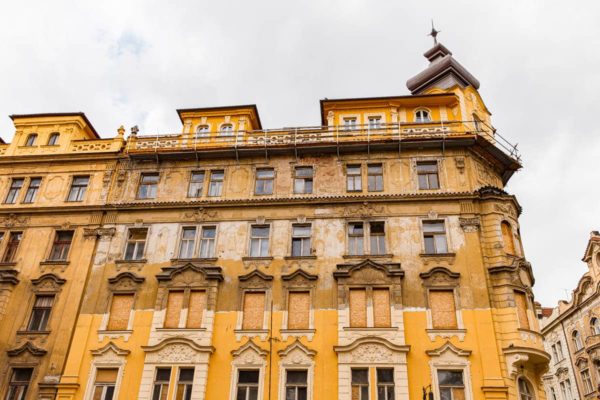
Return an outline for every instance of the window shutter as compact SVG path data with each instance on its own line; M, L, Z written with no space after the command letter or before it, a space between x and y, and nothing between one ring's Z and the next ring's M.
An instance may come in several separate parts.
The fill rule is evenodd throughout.
M289 292L288 301L288 329L309 329L310 299L309 292Z
M114 294L112 300L108 325L108 330L127 330L130 314L133 307L134 299L134 294Z
M366 289L351 289L350 292L349 304L350 306L350 327L367 327L367 316L366 293Z
M245 292L244 297L243 318L242 329L249 330L254 330L263 329L265 302L265 292Z
M391 327L390 302L390 295L389 289L373 289L373 300L374 322L374 327Z
M527 303L527 299L525 294L521 292L515 292L515 301L517 309L519 323L520 327L526 329L530 329L529 321L527 312L528 308Z
M168 294L167 306L166 310L164 326L166 328L178 328L183 304L184 292L182 291L170 291Z
M187 320L187 328L201 328L203 313L206 308L206 291L191 291L190 296Z
M434 329L456 329L457 325L456 312L454 294L453 290L435 290L429 292L429 300L432 317L432 325Z

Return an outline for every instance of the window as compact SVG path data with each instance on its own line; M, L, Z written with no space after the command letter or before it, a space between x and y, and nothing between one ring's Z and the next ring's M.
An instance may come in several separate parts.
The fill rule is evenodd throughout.
M518 379L519 399L520 400L534 400L534 392L532 387L530 383L525 379L521 377Z
M376 368L377 382L377 400L395 400L394 389L394 370L391 368Z
M214 170L210 172L210 178L208 196L212 197L216 197L221 196L222 192L224 177L224 170Z
M287 328L292 330L309 329L310 323L310 292L306 291L290 291L288 294L288 303Z
M7 400L24 400L26 396L29 385L33 372L33 368L13 368L9 384L7 395Z
M360 222L353 222L348 224L348 255L363 255L367 253L366 249L364 248L365 224L369 230L369 253L373 255L382 255L386 253L385 236L385 227L384 222L372 222L368 224Z
M566 385L566 381L560 382L560 386L562 397L562 399L567 400L571 400L572 398L571 394L570 389L568 390Z
M593 317L590 321L590 325L591 335L599 335L600 333L600 323L596 317Z
M186 324L186 327L192 329L198 329L202 327L203 315L207 305L207 297L205 291L194 290L190 292L188 308L188 312Z
M143 259L148 229L146 228L142 228L138 229L129 229L124 258L126 260L141 260Z
M311 255L311 225L304 225L294 224L292 227L292 257L302 257Z
M368 166L367 170L368 172L368 191L370 192L383 191L383 169L382 164L373 164Z
M417 164L418 186L420 190L425 190L440 189L439 181L438 170L438 165L436 161L429 162L418 162Z
M153 386L153 391L152 400L166 400L168 395L171 371L171 367L161 367L156 369L156 373Z
M206 307L206 292L198 290L191 290L172 290L168 292L167 300L164 323L164 328L171 329L192 328L197 329L201 328L204 311ZM182 320L182 310L187 310L187 316L185 321Z
M347 131L352 130L356 130L357 128L357 118L351 117L347 118L343 118L343 130Z
M49 260L54 261L63 261L67 260L69 250L72 242L74 231L56 231L55 236L50 255Z
M448 251L444 221L423 221L423 230L425 249L425 254L440 254L447 253Z
M594 388L591 380L591 376L586 364L585 365L585 369L580 370L581 379L583 383L584 389L584 394L588 394L594 391Z
M243 313L242 330L259 330L263 329L265 305L265 292L246 292L244 295Z
M268 195L273 194L274 176L275 174L273 169L259 169L256 171L255 194L258 195Z
M508 222L504 221L501 223L501 227L504 249L507 254L514 255L515 253L513 234L511 225Z
M415 113L415 120L418 124L419 123L431 122L431 118L430 114L428 110L420 109L422 110L417 110Z
M349 296L350 327L358 327L363 328L367 327L367 297L365 289L350 289Z
M369 117L368 118L368 126L369 130L373 130L380 129L381 127L381 117L379 116L371 116Z
M178 328L179 326L184 297L184 291L169 291L167 301L167 306L165 315L164 328Z
M530 326L528 314L528 302L527 297L525 293L518 291L514 292L515 297L515 301L518 315L519 325L522 329L530 329Z
M440 398L444 400L461 400L465 399L465 388L463 380L463 375L462 371L454 370L437 370Z
M364 224L361 222L356 222L348 224L348 253L351 255L364 255Z
M41 178L37 177L33 177L35 178L30 178L29 185L24 198L23 203L32 203L34 202L41 183Z
M28 135L26 141L25 146L34 146L38 135L35 133L33 133Z
M312 194L313 190L313 167L295 167L294 186L294 193L301 194Z
M362 180L361 165L347 165L346 169L347 185L347 192L358 192L362 191Z
M55 295L37 295L33 306L28 326L28 331L46 331L47 325L54 301Z
M374 288L372 291L373 317L374 321L374 327L391 327L390 300L389 288Z
M231 124L222 124L220 128L220 136L228 137L233 136L233 125Z
M204 138L209 136L209 126L207 125L199 125L196 129L195 136L196 140L198 138Z
M367 368L363 368L359 369L351 369L351 400L369 400L369 379L368 374L369 372Z
M88 186L89 180L89 176L74 176L73 179L67 200L68 201L83 201Z
M551 392L551 400L558 400L556 393L556 391L554 387L552 387L550 388Z
M215 254L216 227L212 226L208 226L206 227L202 227L201 233L200 246L200 258L214 258Z
M554 359L554 362L556 362L560 360L560 358L558 356L556 344L552 344L551 349L552 347L552 355Z
M118 373L118 368L99 368L96 372L93 395L92 400L112 400L114 395L116 382Z
M259 370L238 370L238 378L236 400L258 400Z
M18 198L19 194L24 182L24 178L13 178L6 198L5 201L6 204L15 204Z
M270 227L267 225L251 225L250 250L250 257L267 257L269 253L269 239Z
M180 368L177 386L177 392L175 398L177 400L191 400L192 396L193 381L194 375L194 368Z
M558 354L559 358L557 359L562 360L564 357L562 350L562 342L560 341L559 340L556 344Z
M430 290L428 294L429 298L429 306L431 311L432 329L458 329L457 320L454 290Z
M185 227L182 229L181 236L179 254L179 258L186 259L193 258L194 254L196 233L196 227Z
M285 400L307 400L307 370L286 370Z
M2 262L9 263L14 262L17 251L20 243L22 239L22 232L11 232L9 238L8 242L3 255Z
M47 145L51 146L56 145L58 144L58 140L60 136L61 135L57 132L53 132L55 133L51 133L48 140Z
M115 330L120 331L128 329L129 320L134 301L134 294L130 293L123 294L121 293L115 293L112 297L110 312L107 328L107 330Z
M142 173L138 189L137 198L140 199L152 199L156 198L158 181L159 181L159 173Z
M369 224L370 242L370 255L382 255L386 254L385 235L385 227L384 222L372 222Z
M581 336L579 332L575 330L575 331L572 332L572 339L575 350L576 351L578 351L582 349L583 348Z
M189 188L188 189L188 197L194 198L198 198L202 196L205 173L202 171L194 171L191 172Z

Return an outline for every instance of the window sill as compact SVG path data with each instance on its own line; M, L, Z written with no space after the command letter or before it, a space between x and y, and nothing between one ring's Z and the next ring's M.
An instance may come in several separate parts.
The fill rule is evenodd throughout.
M392 332L394 331L398 331L398 327L344 327L343 330L346 331L359 331L380 332L384 332L388 331Z
M262 256L257 257L253 256L244 256L246 257L242 257L242 261L246 261L261 260L273 260L273 257L271 256L266 256L262 257Z
M17 262L13 261L15 262L0 262L0 267L13 267L17 265Z
M173 258L172 257L171 262L178 263L184 263L191 262L189 263L198 262L214 262L218 261L218 257L210 257L208 258Z
M420 256L424 258L433 258L437 257L446 258L454 258L456 255L456 253L421 253Z
M253 330L235 329L234 332L236 337L236 341L241 341L242 337L246 337L250 338L255 337L259 337L261 341L265 341L266 340L269 333L269 330L265 329L257 330Z
M41 331L36 331L24 330L20 330L15 333L18 335L41 335L45 336L50 334L52 332L47 330Z
M431 341L435 341L436 337L446 338L449 339L453 337L457 337L461 343L464 339L466 334L466 329L460 329L427 329L426 331Z
M158 332L205 332L207 328L187 328L184 327L180 328L156 328L157 333Z
M280 331L281 333L290 334L313 334L317 331L314 329L281 329Z
M44 260L40 262L40 265L69 265L70 262L67 260Z
M311 255L309 256L286 256L285 255L284 260L313 260L317 259L317 256Z
M68 199L64 201L67 203L82 203L84 202L83 198L82 200L68 200Z
M147 259L142 259L130 260L120 259L118 260L114 260L115 264L142 264L147 262Z
M392 258L394 254L373 254L353 255L346 254L342 256L342 258L347 259L360 259L379 258Z
M98 330L98 333L101 334L111 335L126 334L130 334L134 331L132 330Z

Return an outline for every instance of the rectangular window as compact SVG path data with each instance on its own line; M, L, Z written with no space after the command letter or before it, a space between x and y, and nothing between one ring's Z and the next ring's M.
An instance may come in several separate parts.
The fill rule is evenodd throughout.
M222 192L223 185L224 179L224 170L214 170L210 172L210 180L209 185L208 196L212 197L216 197L221 196Z
M265 292L246 292L244 295L243 316L242 329L247 330L259 330L263 329L265 305Z
M15 262L16 254L18 250L20 243L22 239L22 232L11 232L9 238L8 242L3 255L2 262L8 263Z
M372 291L374 327L391 327L390 300L390 293L389 289L385 288L377 288Z
M514 292L519 324L519 326L524 329L530 329L530 323L529 325L527 298L525 293L517 291Z
M274 169L259 169L256 171L255 194L258 195L268 195L273 194L274 178L275 176Z
M47 326L55 297L54 295L37 295L33 306L28 326L28 331L47 331Z
M202 227L201 233L200 254L200 258L214 258L215 256L216 227L212 226Z
M157 192L157 188L159 180L159 173L142 173L138 189L137 198L140 199L152 199L156 198Z
M292 256L296 257L311 256L311 225L298 225L294 224L292 227Z
M423 229L425 248L425 254L438 254L447 253L448 251L444 221L423 221Z
M376 368L377 380L377 400L395 400L394 387L394 368Z
M439 390L441 399L448 400L461 400L465 399L465 389L462 371L458 370L437 370Z
M33 203L35 200L37 194L40 187L42 178L36 177L32 178L30 178L29 185L24 198L23 203Z
M202 327L203 314L206 307L206 291L191 291L190 293L187 318L186 327L192 329L198 329Z
M5 201L6 204L15 204L19 196L20 191L23 186L24 182L24 178L13 178L6 198Z
M310 292L306 291L291 291L288 295L288 321L287 325L288 329L296 330L309 329L310 321Z
M358 192L362 191L362 174L361 165L357 164L358 165L347 165L346 169L347 187L347 192Z
M260 370L239 370L238 373L237 391L236 396L236 400L258 400L259 371Z
M562 344L560 341L556 343L558 355L559 356L559 360L562 360L564 358L562 350Z
M364 255L364 224L361 222L348 223L348 253L351 255Z
M181 236L179 254L179 258L186 259L193 258L194 254L196 234L196 227L185 227L182 229Z
M296 167L294 177L294 193L299 194L312 194L313 190L313 167Z
M386 254L385 235L385 226L384 222L371 222L369 226L370 228L370 254L375 255L382 255Z
M369 130L374 130L382 128L381 121L382 120L380 116L371 116L369 117L368 118L368 126Z
M178 328L180 323L181 312L183 307L184 295L184 291L169 291L167 301L164 324L164 328Z
M124 259L127 260L142 260L144 256L145 245L148 231L147 228L141 228L139 229L129 229Z
M74 176L72 181L71 186L67 200L71 202L79 201L83 201L85 196L86 191L89 183L89 176Z
M590 372L589 374L589 369L585 369L581 371L581 377L583 384L584 388L584 392L586 395L594 391L594 388L592 384L591 377Z
M349 131L350 130L356 130L357 128L357 118L353 117L348 117L350 118L343 118L343 130Z
M366 368L362 368L358 369L351 369L351 400L369 400L369 370Z
M383 169L382 164L372 164L368 166L367 170L368 174L368 191L370 192L383 191Z
M116 382L118 374L118 368L99 368L96 372L96 376L94 386L94 390L92 400L113 400Z
M156 373L153 385L153 391L152 400L167 400L168 393L169 389L169 385L171 373L171 367L162 367L156 369Z
M358 327L362 328L367 327L367 298L365 289L350 289L349 298L350 323L350 327Z
M429 306L431 311L432 327L434 329L458 329L457 322L455 301L454 290L429 290Z
M552 354L556 363L558 361L560 360L558 356L556 345L557 344L552 344L551 349L552 347Z
M7 400L24 400L26 396L29 385L33 372L33 368L13 368L9 384L7 395Z
M113 294L111 304L107 330L127 330L130 316L133 307L134 299L134 294Z
M417 162L417 173L418 177L419 189L423 190L430 189L439 189L438 165L436 161L431 162Z
M285 400L307 400L307 370L286 370Z
M191 400L192 396L193 381L194 375L194 368L188 367L190 368L179 368L179 374L177 386L177 392L174 400Z
M188 197L194 198L198 198L202 196L203 191L203 187L205 175L204 171L193 171L191 173L189 186L188 191Z
M270 227L267 225L251 225L250 250L250 257L267 257L269 253L269 239Z
M50 255L49 260L54 261L63 261L67 260L68 255L72 241L74 232L72 231L56 231L55 236Z

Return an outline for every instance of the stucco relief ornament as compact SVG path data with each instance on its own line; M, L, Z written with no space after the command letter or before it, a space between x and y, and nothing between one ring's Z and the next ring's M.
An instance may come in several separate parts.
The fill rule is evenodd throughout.
M480 227L481 223L479 218L462 218L462 216L459 220L460 225L464 232L476 232Z
M365 344L352 351L351 362L356 363L369 363L384 362L392 360L393 355L392 351L384 346L376 344Z
M355 205L347 207L344 211L344 215L350 217L360 217L364 218L375 214L379 214L384 212L384 206L377 206L373 205L368 202L364 202L359 205Z
M193 219L198 222L205 221L203 220L215 218L217 214L216 211L208 209L204 207L199 207L198 209L193 212L185 213L185 217L188 218Z
M19 225L24 225L28 222L29 218L24 216L19 216L16 214L12 213L7 216L0 219L0 224L10 228L11 227Z

